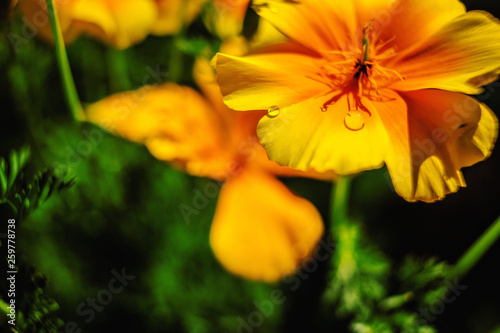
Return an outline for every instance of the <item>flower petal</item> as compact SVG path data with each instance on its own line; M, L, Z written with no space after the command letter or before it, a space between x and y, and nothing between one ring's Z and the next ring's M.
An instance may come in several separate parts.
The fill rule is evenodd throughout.
M354 131L347 128L345 122L349 108L347 95L343 95L336 103L330 106L326 112L321 112L320 108L324 100L314 99L308 100L293 106L282 108L276 117L265 116L259 123L257 131L260 140L271 159L282 165L294 167L305 171L312 168L320 172L332 170L339 174L350 174L369 169L378 168L382 166L388 143L387 135L376 112L370 115L364 111L360 111L359 115L364 123L362 129Z
M465 13L465 7L459 0L444 0L440 1L428 0L381 0L377 1L367 0L357 0L358 21L362 24L366 24L371 20L370 29L381 41L387 41L393 39L389 45L394 48L396 52L400 52L426 39L431 36L455 18ZM369 5L371 9L366 9Z
M133 44L138 42L145 38L150 31L158 15L156 7L152 2L147 0L109 1L104 2L97 0L76 1L73 9L72 18L77 26L79 22L84 23L87 28L86 33L102 40L120 49L126 48ZM90 28L88 24L93 24L94 28Z
M207 29L223 40L229 38L237 36L241 33L245 16L250 0L211 0L205 8L205 12L203 18Z
M313 50L319 51L338 50L348 49L352 45L360 46L364 25L370 25L372 31L383 41L394 38L391 45L400 50L409 46L432 34L449 21L465 12L465 8L459 0L445 0L438 2L430 0L355 0L333 1L310 0L288 1L259 0L254 2L254 7L259 15L267 20L290 39Z
M176 34L180 31L182 27L192 22L197 17L201 10L203 5L207 0L154 0L158 11L158 18L152 28L152 33L158 35Z
M49 42L53 42L53 37L47 9L46 1L26 0L20 0L18 4L24 17L23 20L24 24L30 29L29 31L36 34L40 37ZM81 32L81 30L76 34L71 31L72 25L72 13L75 2L74 1L70 2L62 0L55 0L54 5L57 11L60 26L66 43L71 43ZM25 18L28 21L24 21Z
M385 66L395 69L404 77L406 81L397 81L391 88L397 90L407 91L430 88L434 88L471 94L481 93L480 86L495 79L500 69L500 25L498 20L486 12L472 11L458 17L445 26L431 37L423 41L414 47L403 53ZM476 78L487 75L492 76L487 80L480 80Z
M413 92L402 93L395 101L388 103L372 103L377 109L391 140L391 146L386 161L394 186L397 192L408 201L420 200L430 202L441 199L448 193L456 192L459 187L466 186L460 169L478 162L489 156L497 136L498 128L496 117L489 109L472 98L462 94L437 90L422 90ZM407 108L407 112L401 111Z
M306 258L315 247L323 232L323 223L320 215L314 206L309 202L292 194L286 187L275 178L266 173L245 169L242 173L226 182L221 190L210 234L210 242L215 255L225 268L235 274L254 280L261 280L271 282L293 272L302 260Z
M292 44L282 44L279 51L271 53L251 55L243 57L237 57L219 53L214 60L217 72L217 79L224 97L224 101L229 108L237 110L265 110L274 105L281 106L288 106L315 95L326 89L325 84L309 79L304 80L304 76L314 76L317 71L316 58L305 50Z
M136 91L125 93L115 94L88 107L87 112L87 120L129 140L145 144L154 156L161 160L175 162L192 174L217 178L225 169L228 163L232 158L231 151L226 145L225 135L227 135L217 114L202 96L191 88L170 84L166 84L158 86L147 86Z
M356 23L353 0L337 1L305 0L296 1L294 0L283 1L277 0L253 0L253 7L258 14L272 24L288 38L312 50L321 51L340 49L345 45L346 36L352 35L356 28Z

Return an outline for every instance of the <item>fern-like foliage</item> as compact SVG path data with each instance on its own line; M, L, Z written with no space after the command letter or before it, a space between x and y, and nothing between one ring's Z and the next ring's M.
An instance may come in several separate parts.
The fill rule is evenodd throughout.
M45 201L54 193L70 187L74 184L74 179L65 180L56 174L56 170L52 169L46 169L35 174L30 182L25 176L23 170L30 158L30 148L23 148L18 151L12 151L7 160L0 156L0 209L10 209L13 214L20 220L31 210L39 206L39 204Z
M31 265L23 261L20 265L17 265L16 284L16 314L15 327L5 322L0 327L0 332L39 333L55 333L60 331L64 323L57 315L59 309L59 305L50 296L46 295L44 291L47 285L47 277L38 271ZM2 294L6 292L4 284L2 282ZM7 316L6 320L11 320ZM6 307L6 304L1 305Z
M54 193L70 187L74 184L74 179L65 180L57 175L54 169L45 169L30 177L25 176L24 170L30 158L30 148L23 148L18 151L12 151L7 159L0 157L0 216L4 216L6 220L15 218L17 222L21 221L27 214L49 198ZM57 317L56 312L59 308L58 304L43 292L47 282L47 278L35 270L28 262L17 260L16 267L16 288L15 292L16 308L16 319L15 326L8 324L7 310L8 290L6 278L0 281L0 292L2 300L0 300L0 332L47 333L55 333L64 323ZM0 234L0 238L5 238L7 234ZM5 244L0 239L0 247ZM2 262L6 262L5 257Z
M437 333L433 325L448 304L454 301L462 289L467 287L457 285L456 279L450 281L451 266L434 258L420 258L413 256L407 256L398 269L368 241L361 228L360 224L355 221L350 221L337 227L335 233L338 242L335 252L332 257L333 274L323 300L328 305L332 306L334 313L338 318L351 320L350 331L354 333Z

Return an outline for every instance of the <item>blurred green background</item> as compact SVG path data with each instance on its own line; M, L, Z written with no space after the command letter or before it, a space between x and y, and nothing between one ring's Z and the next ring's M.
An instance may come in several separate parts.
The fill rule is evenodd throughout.
M8 157L12 150L27 146L31 149L31 159L23 171L26 183L39 171L52 166L67 180L74 178L74 185L55 193L18 222L16 257L23 267L23 275L18 276L18 300L42 298L39 287L43 287L43 295L58 303L58 311L50 311L48 305L41 302L38 316L47 326L39 325L33 332L50 331L47 318L57 317L72 328L59 327L58 332L191 332L348 332L353 316L338 314L336 303L328 303L322 296L329 283L332 261L321 262L318 269L301 279L299 287L293 289L289 279L275 284L251 282L228 274L214 258L208 243L208 234L217 199L212 200L206 209L186 223L178 208L181 203L192 203L194 189L201 189L209 180L190 176L153 158L144 147L110 135L89 124L73 124L65 103L60 77L53 48L35 37L20 45L15 53L6 37L9 32L21 33L22 21L18 15L2 21L0 52L0 138L0 156ZM500 152L497 148L488 160L463 170L468 187L435 204L407 203L393 191L386 169L363 173L353 180L350 213L359 223L364 235L368 260L382 252L392 271L382 277L388 295L401 293L404 284L395 272L402 266L408 254L423 259L434 257L451 265L500 214ZM199 45L217 45L218 41L206 31L200 19L190 26L184 37L149 37L142 43L124 51L113 50L95 41L83 37L68 47L68 54L81 102L90 103L116 92L140 87L151 72L169 73L157 76L157 83L172 81L192 85L191 68ZM500 332L500 293L498 273L500 245L496 244L460 283L468 287L436 317L426 321L440 332ZM311 200L322 213L328 230L330 184L313 180L285 179L285 183L296 193ZM78 313L79 306L103 293L116 270L135 277L87 322L91 315ZM479 97L500 116L500 82L495 82ZM500 18L498 1L464 1L468 9L483 9ZM285 301L267 308L271 293L276 289L284 291ZM256 15L249 9L245 33L250 35L256 26ZM2 221L13 216L11 208L1 205ZM410 304L407 312L419 311L418 304Z

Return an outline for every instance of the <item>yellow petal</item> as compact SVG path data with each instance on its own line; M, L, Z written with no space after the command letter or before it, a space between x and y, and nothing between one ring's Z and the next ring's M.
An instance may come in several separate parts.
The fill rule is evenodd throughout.
M193 89L172 84L166 84L158 86L148 86L132 92L116 94L94 104L87 108L87 120L92 122L112 132L132 141L144 143L155 157L162 160L175 162L191 174L216 178L226 168L228 161L232 159L232 152L228 147L224 136L227 135L222 127L221 120L204 98Z
M263 110L275 105L281 107L288 106L318 94L326 89L325 84L309 79L304 80L304 76L314 76L318 67L316 63L317 59L310 53L299 47L288 44L279 46L284 50L267 54L260 54L238 57L222 54L218 54L214 60L217 72L217 79L224 97L224 101L229 108L237 110Z
M331 170L339 174L349 174L380 167L383 163L388 144L387 135L376 112L372 112L371 117L367 111L356 111L349 113L348 96L344 94L335 104L329 106L327 112L323 112L319 109L325 100L311 99L290 107L282 108L276 117L266 116L261 119L257 129L258 135L270 158L282 165L294 167L305 171L311 168L321 172ZM350 124L351 120L357 122L357 128ZM350 129L345 125L351 125Z
M404 77L406 81L397 81L391 88L406 91L429 88L434 88L471 94L476 94L482 91L478 88L483 84L495 79L500 69L500 25L498 20L486 12L472 11L458 17L445 26L432 36L399 55L387 66L396 70ZM487 76L491 74L488 80L478 80L478 77Z
M401 196L410 201L420 200L430 202L441 199L447 194L453 192L466 185L460 169L478 162L489 156L497 136L498 128L496 117L486 106L479 103L472 98L458 93L436 90L423 90L403 94L393 102L384 104L378 103L372 104L377 108L391 140L391 145L386 161L395 189ZM407 112L400 112L406 103Z
M126 1L114 0L56 0L55 3L65 43L69 43L82 34L86 34L105 42L117 48L123 49L144 39L149 32L158 15L155 5L151 0L130 0ZM49 41L53 40L51 29L46 10L45 1L31 0L20 0L20 6L25 16L36 32Z
M286 42L289 40L271 24L265 20L259 20L258 26L257 30L253 36L251 42L251 48L255 49L259 47L267 46L273 44Z
M267 174L250 170L245 170L239 175L226 182L221 190L210 234L210 242L215 255L224 267L231 272L249 279L272 282L294 271L299 263L311 253L323 232L323 225L320 215L313 205L307 201L292 194L286 187L273 177Z

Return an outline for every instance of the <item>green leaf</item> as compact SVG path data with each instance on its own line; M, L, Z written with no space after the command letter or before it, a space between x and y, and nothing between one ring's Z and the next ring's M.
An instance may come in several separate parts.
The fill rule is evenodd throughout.
M8 188L11 188L15 181L19 172L19 161L18 154L15 150L13 151L12 151L9 157L9 173L8 184Z
M3 167L0 171L0 186L1 196L4 197L7 192L8 186L8 181L5 173ZM3 162L3 157L2 160Z

